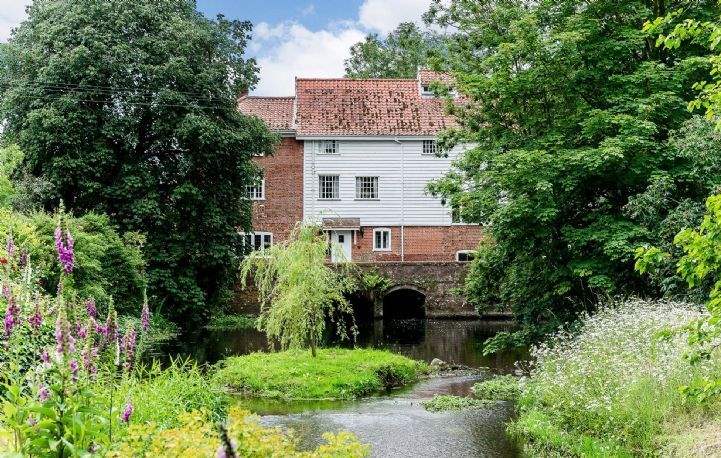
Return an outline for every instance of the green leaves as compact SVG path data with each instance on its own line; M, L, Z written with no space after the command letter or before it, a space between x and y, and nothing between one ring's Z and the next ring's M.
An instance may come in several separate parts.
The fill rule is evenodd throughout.
M495 243L482 246L467 278L468 299L483 311L495 303L513 310L521 324L536 329L551 329L610 294L646 293L673 286L660 281L653 286L633 272L634 252L639 245L662 238L670 246L675 232L669 228L697 221L693 203L700 203L715 186L721 171L699 145L714 143L707 130L680 129L690 116L685 107L692 96L688 88L707 61L708 51L701 49L650 52L646 33L665 24L649 25L645 33L640 27L659 13L640 0L600 1L582 5L577 0L543 1L535 3L456 0L446 5L436 1L427 17L441 25L453 25L457 31L449 45L448 63L468 104L456 110L460 127L442 136L445 146L466 142L476 145L455 164L455 171L430 186L431 191L462 212L464 220L485 224ZM699 20L715 12L716 2L711 0L689 6L683 17ZM660 253L650 253L643 261L650 265Z
M138 231L148 235L144 250L148 260L147 273L155 305L178 322L200 321L228 298L242 244L236 229L250 230L250 203L244 199L245 186L259 173L249 160L252 154L271 153L276 139L259 120L246 118L236 111L237 96L257 84L257 64L244 55L251 31L250 23L220 17L212 21L196 10L194 1L178 0L58 1L33 3L26 21L18 28L0 55L0 118L8 121L2 136L18 143L25 155L20 172L50 182L49 190L41 194L44 208L54 208L61 198L69 210L79 213L95 212L109 215L121 231Z

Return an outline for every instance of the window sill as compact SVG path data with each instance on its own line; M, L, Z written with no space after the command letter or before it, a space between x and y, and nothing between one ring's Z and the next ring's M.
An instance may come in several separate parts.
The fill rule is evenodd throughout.
M379 201L382 199L376 198L355 198L354 201Z
M373 252L385 253L389 253L392 252L392 249L388 248L389 249L379 249L373 248Z
M321 201L341 201L341 199L339 198L319 198L316 200Z
M249 201L256 202L261 202L267 200L264 198L252 198L248 200L251 200Z

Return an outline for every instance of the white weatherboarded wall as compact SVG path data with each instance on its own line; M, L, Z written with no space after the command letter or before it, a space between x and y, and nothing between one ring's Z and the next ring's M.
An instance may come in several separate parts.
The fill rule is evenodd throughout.
M317 220L323 217L358 217L362 226L438 226L451 225L450 207L441 205L440 199L427 195L426 188L428 182L441 176L449 170L452 163L465 148L457 147L445 158L422 154L422 140L400 140L400 143L390 140L338 140L339 153L333 155L319 154L320 142L308 139L304 143L304 205L303 212L305 220ZM379 200L355 200L355 180L357 176L379 176ZM340 200L318 200L318 175L339 175Z

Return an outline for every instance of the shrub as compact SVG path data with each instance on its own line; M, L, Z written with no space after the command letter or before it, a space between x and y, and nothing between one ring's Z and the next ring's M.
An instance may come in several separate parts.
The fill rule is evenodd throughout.
M78 218L63 216L64 222L75 238L75 266L72 277L66 283L64 294L68 296L76 295L79 299L94 298L102 312L106 311L112 296L117 312L139 315L144 283L142 272L144 263L141 251L142 237L134 233L119 235L105 215L89 214ZM27 215L6 209L0 209L0 234L7 235L11 234L19 251L25 250L29 253L35 274L46 294L55 294L61 268L57 261L53 241L57 218L45 213L37 212Z
M669 302L655 303L634 300L614 307L602 308L596 315L584 317L578 333L560 332L544 344L534 348L531 353L535 360L530 377L525 384L519 399L520 417L511 428L512 432L526 439L532 447L557 449L561 441L568 450L578 446L617 450L621 448L628 454L650 454L663 430L663 423L689 410L679 388L704 372L718 371L721 366L716 358L705 365L693 365L685 356L690 347L683 332L669 333L668 328L678 329L704 315L698 308L686 304Z
M517 398L520 391L519 381L517 378L510 375L505 375L492 378L475 384L472 389L475 396L482 399L497 400L514 400Z
M488 401L452 395L436 395L430 400L424 401L423 405L425 409L432 412L436 412L452 410L460 410L483 407L489 405Z
M228 358L220 363L220 367L214 377L216 382L248 395L275 398L304 399L327 399L332 398L343 399L356 398L380 392L417 381L420 375L427 370L427 364L385 351L366 349L320 349L315 359L307 352L292 350L275 353L255 353L248 355Z
M115 451L110 453L109 457L141 457L172 456L197 457L224 456L261 457L303 457L310 458L333 457L346 457L350 458L367 456L369 451L368 447L360 444L354 435L346 432L324 435L326 443L309 452L298 451L295 439L290 435L284 434L279 428L267 428L259 425L257 419L248 412L234 407L230 413L226 428L227 442L222 441L218 430L203 412L194 412L181 415L180 424L177 428L160 431L154 423L130 426L128 435ZM233 448L232 453L226 453L227 448Z

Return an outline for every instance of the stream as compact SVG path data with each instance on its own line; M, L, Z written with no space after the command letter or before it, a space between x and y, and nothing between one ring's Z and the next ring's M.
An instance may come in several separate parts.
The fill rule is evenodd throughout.
M493 375L513 372L515 362L527 357L524 351L504 353L488 357L482 355L480 343L497 332L508 328L509 323L474 320L446 320L413 319L409 320L378 320L360 326L357 346L385 348L412 358L429 362L436 357L446 362L468 366L477 370L452 373L429 378L409 387L380 396L356 401L310 401L294 402L259 399L240 399L239 404L260 415L263 425L293 429L303 448L312 448L323 442L322 433L346 430L355 433L363 443L370 444L373 457L518 457L518 451L505 432L505 423L514 412L510 403L498 402L486 407L461 411L427 412L421 402L439 394L468 395L473 384ZM227 356L242 354L265 349L267 344L264 335L254 330L209 333L188 346L190 355L200 361L214 362Z

